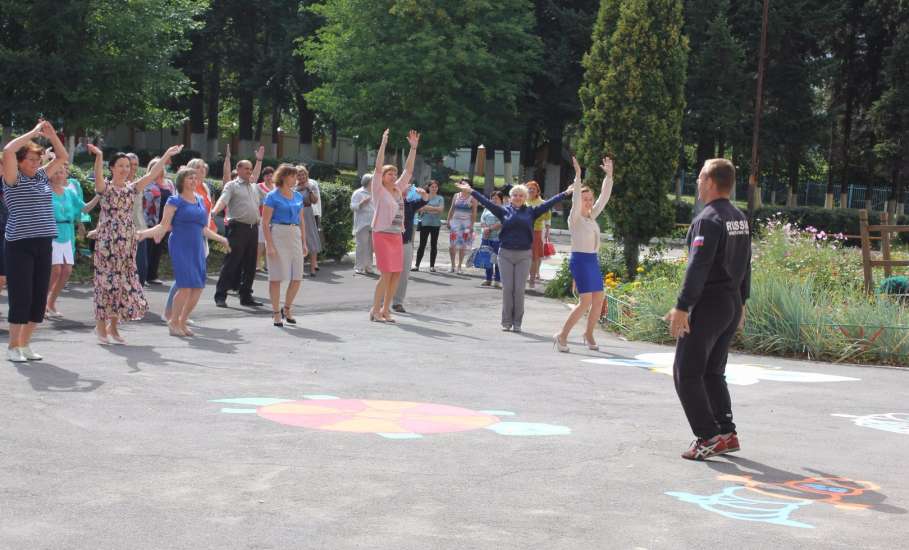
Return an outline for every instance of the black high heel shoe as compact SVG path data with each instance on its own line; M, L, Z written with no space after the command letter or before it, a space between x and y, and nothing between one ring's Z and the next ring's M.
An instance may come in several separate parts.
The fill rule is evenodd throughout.
M291 317L289 313L289 309L287 307L283 307L281 311L281 315L282 319L286 320L287 323L295 325L297 322L295 318Z
M276 327L283 327L284 325L283 321L278 320L274 320L274 318L278 317L279 316L279 312L277 311L273 311L273 324ZM280 312L280 315L283 320L283 312Z

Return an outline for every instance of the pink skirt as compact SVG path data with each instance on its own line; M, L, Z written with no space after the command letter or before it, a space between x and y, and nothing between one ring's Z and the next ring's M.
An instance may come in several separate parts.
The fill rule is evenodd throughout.
M403 239L401 233L387 233L374 231L372 235L374 251L376 259L376 266L381 273L399 273L403 271Z

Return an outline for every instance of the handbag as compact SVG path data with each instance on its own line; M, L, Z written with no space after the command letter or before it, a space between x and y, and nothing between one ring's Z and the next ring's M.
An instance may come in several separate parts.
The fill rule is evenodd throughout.
M550 257L555 255L556 249L554 243L548 241L543 244L543 257Z
M481 269L492 268L495 264L493 257L495 254L491 247L487 245L483 245L471 251L471 257L468 261L468 264Z

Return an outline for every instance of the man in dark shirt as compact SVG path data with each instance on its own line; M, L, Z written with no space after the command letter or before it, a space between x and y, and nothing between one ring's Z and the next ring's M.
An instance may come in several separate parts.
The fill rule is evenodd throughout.
M426 205L428 200L428 193L420 187L413 186L404 198L405 210L404 214L403 249L403 269L393 301L392 309L399 313L406 313L403 303L406 296L408 279L413 257L413 222L416 211Z
M692 460L702 460L715 455L738 451L740 447L732 418L731 401L725 378L725 371L729 347L737 331L744 323L744 305L750 294L751 242L748 220L745 215L731 203L730 196L735 180L735 168L727 159L713 159L706 162L698 178L698 195L706 206L693 222L688 234L689 260L684 282L675 307L665 316L670 324L670 333L677 341L674 369L675 386L690 425L697 438L681 457Z

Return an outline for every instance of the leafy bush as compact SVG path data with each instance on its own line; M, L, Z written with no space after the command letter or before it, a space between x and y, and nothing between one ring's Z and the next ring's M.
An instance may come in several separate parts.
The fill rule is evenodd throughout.
M350 200L352 193L352 189L343 183L336 181L321 181L320 186L320 198L322 205L322 213L321 222L324 239L322 253L327 257L337 261L343 258L351 249L352 235L352 213L350 209Z
M751 297L749 301L746 327L735 344L742 350L758 354L799 355L814 359L847 362L909 364L909 307L885 296L869 297L864 294L860 252L852 248L845 248L839 241L820 237L817 231L808 231L774 220L763 226L755 243ZM621 284L609 293L633 305L633 314L621 323L621 331L630 338L670 344L667 328L661 317L673 306L684 275L685 261L655 263L634 282Z
M181 166L186 165L191 160L195 158L205 158L200 152L184 148L181 152L171 158L171 168L175 171ZM210 174L214 167L215 166L210 166Z
M680 224L689 224L692 222L694 215L694 205L683 200L673 200L673 206L675 210L675 223Z
M776 217L786 222L804 227L814 227L829 234L860 235L859 209L827 209L819 207L788 207L766 206L755 210L755 220L768 220ZM880 213L871 211L869 215L869 222L873 225L880 223ZM900 225L909 225L909 216L898 216L895 222ZM909 243L909 233L903 233L899 235L903 242ZM853 240L850 244L858 246L861 242L857 240Z

